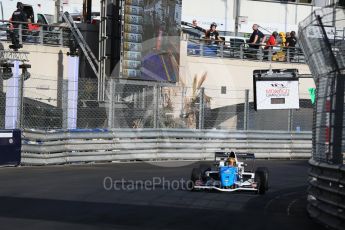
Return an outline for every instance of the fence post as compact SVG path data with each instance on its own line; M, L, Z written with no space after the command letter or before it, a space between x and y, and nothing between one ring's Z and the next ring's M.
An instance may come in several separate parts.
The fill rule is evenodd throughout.
M181 117L183 124L185 120L184 119L184 105L185 91L185 87L182 86L181 89L181 104L180 119Z
M204 91L204 87L203 86L200 90L199 101L199 129L204 129L204 101L205 95Z
M264 57L263 49L260 47L259 47L257 55L258 55L258 59L261 61L263 61L263 55Z
M224 58L224 46L222 43L220 46L220 54L221 58Z
M63 30L61 27L59 35L60 46L63 47L63 42L64 44L63 37Z
M109 95L108 118L108 127L109 129L113 128L114 124L113 125L114 117L114 106L115 88L115 83L114 79L110 79L109 82Z
M19 77L18 86L19 90L18 95L18 108L17 106L18 111L17 122L17 127L15 127L19 129L23 128L23 120L24 114L23 116L24 108L24 80L23 76L19 73L18 75Z
M159 128L159 95L160 97L159 92L159 86L160 85L156 84L154 86L154 98L153 103L154 101L153 108L154 122L153 126L155 126L152 128Z
M68 119L68 81L69 80L65 79L62 84L62 117L63 118L62 123L62 127L63 129L67 129L68 127L67 121Z
M245 92L245 96L244 111L244 130L248 130L248 126L249 114L249 89L246 89Z
M42 46L44 42L44 33L43 26L40 26L39 39L40 41L39 42Z
M204 45L202 42L200 45L200 56L204 56Z
M288 60L286 60L289 64L290 60L290 48L285 49L287 50L286 53L286 59Z
M142 91L142 99L141 108L144 109L146 108L146 98L147 92L146 91L146 87L144 87Z
M19 43L22 44L23 43L22 36L22 24L19 24L18 30L19 29L18 33L19 37Z
M273 47L269 47L268 57L268 61L272 61L273 52L272 51Z
M293 131L293 111L294 110L290 109L288 111L288 130L289 132Z
M243 59L244 58L244 54L243 45L240 45L240 59Z

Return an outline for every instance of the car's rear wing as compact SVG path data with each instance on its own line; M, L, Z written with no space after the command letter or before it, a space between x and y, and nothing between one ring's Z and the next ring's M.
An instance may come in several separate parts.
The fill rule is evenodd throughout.
M253 153L246 153L240 152L242 153L236 152L236 153L232 151L218 151L220 152L215 152L215 161L223 161L225 160L229 157L237 157L237 159L255 159L255 154Z

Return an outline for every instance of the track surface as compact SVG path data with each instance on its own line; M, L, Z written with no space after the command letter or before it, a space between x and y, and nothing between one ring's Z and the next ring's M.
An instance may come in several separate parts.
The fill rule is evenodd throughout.
M191 169L196 165L191 165L180 167L159 167L144 163L70 166L0 168L0 223L1 229L97 229L248 229L277 230L290 229L311 229L316 230L323 229L309 218L305 209L306 205L307 174L308 166L306 161L264 161L257 161L257 166L267 166L270 171L270 189L266 195L261 196L250 193L191 192L181 188L177 190L167 189L168 185L147 186L151 191L139 189L131 190L130 180L151 180L155 177L169 181L185 179L189 179ZM104 187L104 180L107 176L106 185L108 189L111 184L109 179L118 180L125 178L124 189L117 191L113 189L108 191ZM174 166L170 162L165 166ZM116 183L117 187L123 185Z

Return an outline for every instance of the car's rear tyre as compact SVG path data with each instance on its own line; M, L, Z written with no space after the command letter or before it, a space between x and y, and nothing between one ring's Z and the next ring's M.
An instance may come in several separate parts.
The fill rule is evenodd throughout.
M269 187L269 182L268 184L269 178L269 172L267 167L259 167L255 170L258 172L258 171L262 171L264 175L265 179L265 187L266 191L267 191Z
M206 171L211 171L212 169L212 165L211 164L203 163L204 164L200 164L199 167L200 170L203 175Z
M266 185L265 175L263 171L256 171L255 174L255 181L257 184L257 193L261 195L265 194L266 190L267 190L265 185Z
M191 176L191 181L196 182L194 181L201 180L202 178L202 173L200 169L198 168L193 168Z
M191 179L189 183L188 187L191 191L195 191L196 190L195 187L194 187L197 180L202 180L202 174L200 169L198 168L193 168L192 171L191 175Z
M211 171L212 169L212 165L210 164L204 163L199 165L199 169L201 173L201 179L204 181L208 180L207 179L206 173L204 172Z

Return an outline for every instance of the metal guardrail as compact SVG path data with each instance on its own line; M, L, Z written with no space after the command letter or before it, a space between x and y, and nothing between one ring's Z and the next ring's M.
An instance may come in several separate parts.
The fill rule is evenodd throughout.
M36 165L65 164L79 162L141 161L162 160L210 160L214 158L213 152L224 149L230 149L241 152L254 152L257 158L283 158L287 159L298 158L309 158L311 154L311 132L248 131L199 130L173 129L116 129L112 130L48 131L25 130L23 134L22 160L22 164L27 165Z
M0 41L6 41L11 42L14 35L18 37L20 45L24 43L31 44L39 44L43 45L64 46L69 46L70 41L74 38L71 37L70 29L66 26L58 25L51 25L35 23L11 22L13 21L0 20ZM13 23L18 24L18 26L16 29L13 25Z
M273 61L290 63L305 63L305 58L303 53L300 48L288 48L277 46L267 46L266 50L263 45L256 48L249 47L247 43L237 43L225 41L220 41L216 42L203 39L189 39L187 46L187 56L214 57L240 59L262 61Z
M311 159L309 162L311 166L309 174L310 178L310 185L308 199L308 210L311 216L323 224L332 228L337 229L345 229L345 165L332 165L325 163L320 163L315 161Z

